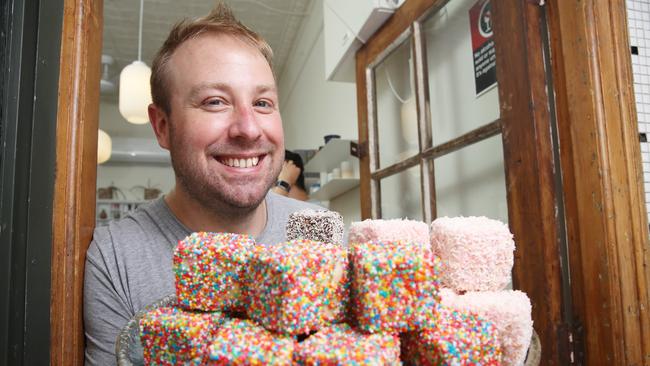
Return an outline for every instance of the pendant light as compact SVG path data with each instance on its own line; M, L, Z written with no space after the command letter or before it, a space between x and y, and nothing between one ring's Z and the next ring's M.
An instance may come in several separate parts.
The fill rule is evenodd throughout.
M150 80L151 70L145 63L141 61L142 38L143 16L143 4L144 0L140 0L139 32L138 55L138 59L127 66L122 70L120 75L119 96L119 110L122 116L128 121L135 124L143 124L149 121L147 110L148 106L151 102Z
M101 164L105 162L110 158L112 150L112 141L109 135L104 131L98 128L98 145L97 160L97 164Z

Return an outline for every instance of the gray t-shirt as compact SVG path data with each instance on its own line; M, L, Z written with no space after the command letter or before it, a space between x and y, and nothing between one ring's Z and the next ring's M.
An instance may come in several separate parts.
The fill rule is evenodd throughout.
M111 365L116 363L114 347L117 335L121 329L136 312L156 301L175 292L172 264L173 250L177 243L191 233L173 214L162 198L143 206L121 220L112 222L107 226L96 229L86 256L84 291L84 324L86 340L85 365ZM275 244L286 240L285 233L286 222L290 213L307 208L322 209L318 206L288 198L269 192L266 198L267 210L267 225L256 241L260 243Z

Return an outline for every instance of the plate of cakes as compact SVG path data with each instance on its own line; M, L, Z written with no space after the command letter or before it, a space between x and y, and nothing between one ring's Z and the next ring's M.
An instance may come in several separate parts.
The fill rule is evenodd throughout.
M530 301L524 292L508 289L515 245L506 224L483 217L438 218L432 224L411 220L368 220L352 223L345 239L342 217L336 212L305 210L291 214L287 226L287 241L271 245L256 243L253 237L239 234L197 232L180 241L175 250L173 261L176 293L140 311L122 330L115 345L118 365L348 365L535 365L539 363L540 347L532 325Z

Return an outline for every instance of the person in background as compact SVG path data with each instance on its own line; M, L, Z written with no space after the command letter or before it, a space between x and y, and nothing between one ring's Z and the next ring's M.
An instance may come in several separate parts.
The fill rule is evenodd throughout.
M285 149L285 156L282 168L275 186L273 189L278 194L299 200L304 201L308 200L309 198L305 185L304 174L304 165L300 155Z
M84 285L84 323L86 339L85 365L110 365L116 363L115 343L118 333L139 310L164 297L175 293L172 259L176 244L194 231L225 232L251 235L260 243L272 245L286 240L285 229L289 215L293 212L318 206L287 198L269 191L276 183L284 161L284 137L279 109L277 85L272 68L272 51L266 41L238 21L227 6L220 4L206 17L176 23L152 64L151 87L153 101L148 110L151 124L160 146L170 151L176 182L170 193L138 208L125 217L95 230L86 258Z

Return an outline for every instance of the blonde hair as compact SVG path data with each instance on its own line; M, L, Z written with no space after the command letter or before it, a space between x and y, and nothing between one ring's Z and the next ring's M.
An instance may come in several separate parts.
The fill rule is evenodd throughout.
M255 48L264 56L273 71L272 61L273 55L272 49L262 37L238 21L229 7L220 1L207 16L191 20L185 19L175 24L166 40L157 53L153 61L150 82L153 103L164 110L168 115L171 111L169 90L168 69L169 61L177 48L185 42L208 32L229 35L250 45Z

